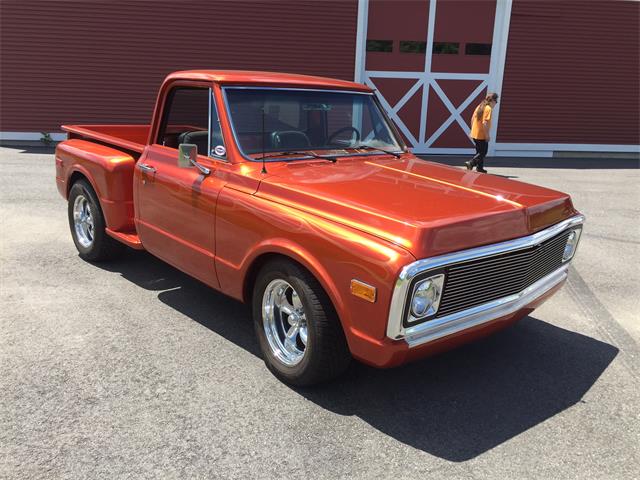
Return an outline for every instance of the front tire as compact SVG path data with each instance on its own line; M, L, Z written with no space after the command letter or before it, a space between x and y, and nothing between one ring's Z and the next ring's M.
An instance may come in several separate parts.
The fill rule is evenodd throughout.
M81 258L88 261L96 262L114 259L120 255L126 247L121 243L107 235L105 230L106 224L97 196L91 185L85 180L77 180L70 189L68 200L68 219L73 240Z
M286 383L299 386L308 386L332 379L341 374L349 365L351 358L342 327L329 298L315 278L307 271L295 263L285 260L275 260L266 264L259 273L254 288L252 302L254 325L265 364L274 375Z

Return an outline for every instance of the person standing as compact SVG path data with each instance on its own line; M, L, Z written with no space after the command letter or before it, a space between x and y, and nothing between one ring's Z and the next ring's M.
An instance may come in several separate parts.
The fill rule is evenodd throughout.
M483 173L488 173L484 168L484 159L488 150L488 143L490 140L490 134L492 111L498 101L498 95L495 93L489 93L482 102L478 105L473 114L471 121L471 129L470 136L475 144L476 154L471 160L465 162L466 167L469 171L476 167L477 171Z

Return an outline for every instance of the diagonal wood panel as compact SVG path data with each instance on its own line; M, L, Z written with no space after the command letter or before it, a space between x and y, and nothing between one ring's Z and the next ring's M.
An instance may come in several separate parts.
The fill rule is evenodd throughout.
M473 143L468 137L469 125L468 110L475 107L474 103L486 90L491 74L472 69L468 72L458 69L454 71L432 71L433 57L432 51L433 41L444 41L434 37L434 32L438 33L436 12L439 5L445 5L444 0L434 0L429 3L426 42L426 50L424 70L420 72L391 68L387 70L365 70L365 79L370 86L384 86L385 82L404 82L405 86L411 84L401 95L398 91L387 95L382 87L377 93L382 104L405 138L415 151L427 153L434 149L441 153L446 153L446 149L451 147L455 153L460 153L461 148L469 150ZM490 17L494 18L495 2L483 2L492 5ZM460 61L465 60L463 49L460 55ZM485 19L484 24L494 25ZM484 36L491 37L491 31ZM398 45L396 41L394 48Z

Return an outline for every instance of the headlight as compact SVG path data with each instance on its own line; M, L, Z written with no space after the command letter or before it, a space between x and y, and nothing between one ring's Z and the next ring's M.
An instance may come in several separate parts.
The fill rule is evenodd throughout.
M444 281L444 274L438 274L419 281L414 286L410 306L410 314L407 322L414 322L423 318L435 315L438 309Z
M562 260L564 262L568 261L574 256L578 243L581 233L581 229L578 228L571 231L569 234L564 250Z

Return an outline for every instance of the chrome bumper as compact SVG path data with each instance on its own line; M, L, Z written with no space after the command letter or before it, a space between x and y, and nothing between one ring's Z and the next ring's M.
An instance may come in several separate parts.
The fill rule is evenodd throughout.
M568 277L568 264L567 264L519 293L463 311L420 324L406 329L404 339L411 348L440 338L514 313L539 298Z
M403 326L403 313L409 287L413 278L427 271L475 258L480 258L530 247L553 237L568 229L584 223L585 217L580 214L532 235L514 240L417 261L403 268L396 283L392 298L387 329L387 337L394 340L404 340L411 348L514 313L533 302L564 281L567 277L570 260L559 268L518 293L439 318L408 326Z

